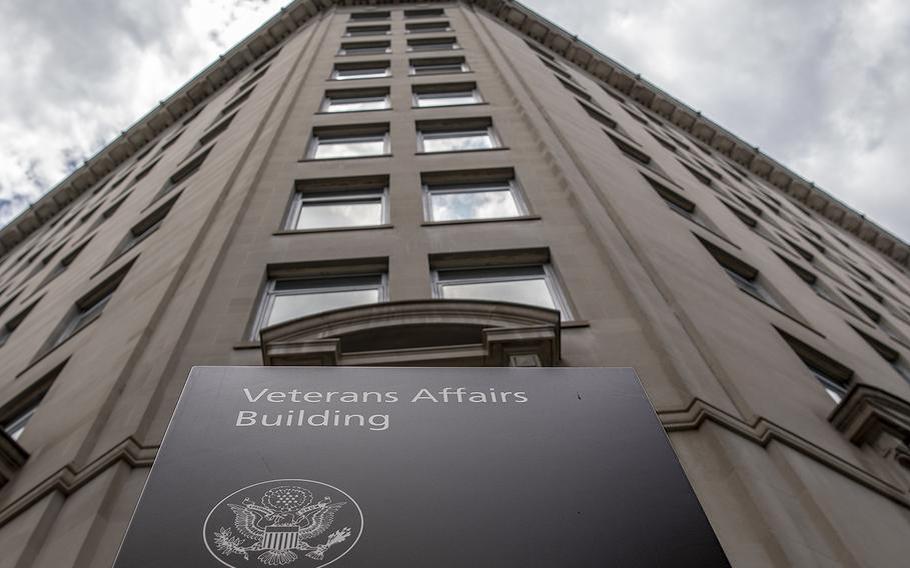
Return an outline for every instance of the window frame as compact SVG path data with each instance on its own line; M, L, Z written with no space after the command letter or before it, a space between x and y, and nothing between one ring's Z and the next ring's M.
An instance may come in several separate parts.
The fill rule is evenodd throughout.
M367 188L352 190L345 189L307 192L300 190L296 190L287 216L283 225L283 232L308 232L329 231L350 229L352 230L383 226L389 223L389 209L388 186L372 188ZM369 198L378 199L381 209L379 223L363 225L347 225L301 228L297 227L300 215L306 203L320 204L327 203L362 202L372 200Z
M306 155L306 159L311 160L328 160L347 159L370 158L376 157L389 156L391 151L389 130L387 129L383 132L375 134L361 133L340 134L336 136L320 136L319 132L314 132L311 138L309 147ZM381 138L382 144L382 151L376 154L343 156L321 157L317 156L321 144L319 140L344 140L344 143L353 143L370 141L374 141ZM337 144L343 143L341 142L334 142Z
M342 42L337 53L338 56L379 55L392 53L391 40L374 40L372 41Z
M447 125L438 127L434 131L431 124L429 133L426 129L428 125L417 124L417 152L421 154L434 154L460 152L478 152L502 149L504 147L501 140L497 135L491 122L485 125L478 124L475 128L468 121L462 129L453 122L454 129ZM473 134L476 133L485 133L490 142L490 147L484 148L459 149L427 150L425 144L426 139L437 140Z
M455 36L444 36L446 37L422 38L409 39L406 43L406 51L409 53L419 53L433 51L455 51L463 49Z
M522 192L517 182L514 178L509 179L469 182L437 183L423 182L422 187L424 218L425 222L435 224L439 223L478 222L521 218L530 214ZM505 187L511 196L516 209L516 215L481 218L453 219L435 219L433 215L432 197L434 192L447 194L456 193L481 193L484 187L488 188Z
M535 306L560 311L562 322L573 321L573 311L556 272L550 262L513 264L486 266L474 266L435 268L431 269L432 297L438 299L446 299L443 288L447 284L477 284L499 282L510 282L536 280L540 278L519 275L511 276L496 276L492 275L487 277L454 279L446 281L440 279L440 272L461 271L474 271L478 273L485 272L516 270L531 268L541 268L542 276L555 308L548 308L539 305Z
M386 91L368 91L359 96L355 96L355 92L348 93L328 91L324 96L320 108L320 113L341 114L355 112L371 112L391 109L391 100L390 93L387 89ZM386 105L381 108L374 108L350 110L330 110L334 101L349 101L366 100L364 99L380 100Z
M435 85L415 85L412 89L412 106L415 108L435 108L455 106L465 106L482 104L485 102L476 84L464 84L454 83L451 89L446 89L447 84ZM453 96L466 94L464 93L469 93L473 99L473 102L457 102L444 104L430 105L421 105L421 97L440 98L445 98L446 95Z
M336 64L333 68L329 80L336 81L370 80L377 79L382 79L392 77L391 66L389 61L377 61L375 62L367 62L355 64L343 64L345 65ZM359 76L342 76L341 73L347 71L355 72L360 71L364 72L375 69L377 70L381 69L382 74Z
M469 73L471 70L463 56L452 60L447 60L439 58L413 59L409 59L409 76L422 76ZM458 66L458 70L453 69L454 66Z
M292 276L269 278L266 283L257 306L257 313L251 334L252 340L258 340L260 331L265 328L274 306L274 297L283 296L304 295L287 291L276 291L275 287L278 282L289 281L310 281L315 283L335 280L339 282L338 286L319 287L313 286L311 294L318 294L316 290L324 292L356 291L377 289L377 303L389 302L388 285L388 270L384 272L356 272L330 275L298 276ZM361 278L365 277L378 277L379 281L378 286L371 286L351 284L346 285L341 282L346 279ZM285 322L277 322L270 325L278 325ZM354 304L358 305L372 305L370 304ZM315 312L311 315L325 312Z

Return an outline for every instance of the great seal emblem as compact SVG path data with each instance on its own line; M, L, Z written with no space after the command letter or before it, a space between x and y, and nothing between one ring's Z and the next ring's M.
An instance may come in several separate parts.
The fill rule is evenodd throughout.
M210 553L223 564L232 568L259 566L286 566L290 568L317 568L331 564L349 551L359 539L363 528L363 517L359 506L350 495L331 485L316 481L300 479L280 479L253 484L232 493L215 505L204 521L203 534L206 546Z

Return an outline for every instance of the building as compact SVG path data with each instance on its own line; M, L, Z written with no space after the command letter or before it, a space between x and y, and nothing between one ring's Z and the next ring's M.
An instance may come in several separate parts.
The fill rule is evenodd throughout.
M138 122L0 232L0 419L8 436L0 438L0 567L108 566L112 561L186 376L193 365L523 365L628 366L636 368L720 540L734 566L903 566L910 537L910 247L769 157L520 4L504 0L408 3L297 0Z

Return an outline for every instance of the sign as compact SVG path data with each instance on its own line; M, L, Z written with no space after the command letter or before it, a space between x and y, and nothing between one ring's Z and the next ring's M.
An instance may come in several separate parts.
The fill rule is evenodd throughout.
M730 566L632 369L602 368L468 368L204 367L192 370L115 563L115 568L208 567L220 568L419 567L717 567Z

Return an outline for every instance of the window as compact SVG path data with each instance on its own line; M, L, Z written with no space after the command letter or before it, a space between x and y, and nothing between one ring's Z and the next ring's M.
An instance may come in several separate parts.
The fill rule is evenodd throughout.
M564 320L570 319L568 309L549 264L537 264L535 265L476 268L467 268L441 269L434 272L435 295L447 299L493 300L532 305L560 311Z
M448 84L422 85L413 87L413 103L417 108L476 104L483 102L475 83L450 83Z
M469 72L469 69L463 57L453 57L449 58L410 59L410 75L425 75Z
M237 115L236 111L235 113L228 116L207 130L199 140L196 146L200 148L208 144L217 138L222 133L227 130L233 120Z
M100 317L106 305L110 300L118 287L125 277L131 264L120 269L101 284L78 300L70 312L63 321L56 332L46 346L44 353L60 345L94 321Z
M605 111L595 109L591 106L579 100L579 104L588 115L590 117L599 123L603 126L612 130L616 129L618 125L613 119L606 116Z
M272 52L265 56L262 60L255 64L252 70L252 74L260 70L271 62L281 51L282 47L277 47L279 48L273 50Z
M140 243L160 227L168 213L172 208L179 196L175 196L152 212L131 228L126 237L117 248L114 253L111 260L125 253Z
M561 78L557 77L557 79L564 88L576 96L585 101L596 106L599 104L594 101L589 93L579 86Z
M696 179L705 185L712 186L713 182L709 177L704 174L700 172L692 166L680 160L680 164L684 166Z
M268 70L268 67L262 67L259 71L254 73L251 77L245 80L235 91L235 96L246 91L257 82L265 75Z
M444 10L441 8L423 8L419 9L405 9L404 14L405 18L439 17L444 15Z
M441 38L411 39L407 41L407 47L408 51L423 51L446 50L451 50L460 49L455 37L443 37Z
M694 203L677 192L654 180L649 177L643 175L644 178L664 201L672 211L709 230L714 231L701 216Z
M294 319L326 311L359 305L370 304L387 301L387 285L385 273L373 273L326 277L320 277L285 279L272 279L268 283L254 334L258 334L259 329Z
M5 421L0 426L11 439L18 441L25 429L27 424L37 410L43 396L41 396L30 402L16 414Z
M0 346L4 345L12 334L21 324L33 309L37 303L37 301L35 301L16 315L8 320L0 329Z
M847 309L837 297L834 291L815 274L780 255L778 256L797 276L809 285L818 296L840 308L853 314L853 312Z
M48 274L40 285L38 289L43 287L52 281L69 267L92 239L94 237L90 237L82 243L60 260Z
M387 19L391 16L389 11L366 11L364 12L355 12L350 14L350 20L355 21L372 20Z
M699 238L701 243L724 270L740 290L761 301L777 309L782 310L780 305L764 285L759 278L759 273L757 269L728 253L719 247Z
M841 402L845 395L847 390L844 384L832 377L824 371L810 365L807 365L810 372L822 386L827 394L836 404Z
M446 172L423 175L426 219L430 222L508 218L527 214L514 179L514 173L510 169L494 171L487 175L480 175L475 177L452 175Z
M222 109L219 114L219 117L227 116L232 113L251 97L251 95L255 88L255 85L254 85L241 94L238 95L228 102Z
M407 22L405 27L407 33L422 33L445 32L452 31L448 21L438 21L434 22Z
M212 147L210 147L187 163L170 176L160 192L159 197L173 190L200 170Z
M552 71L558 76L570 81L573 80L572 75L553 60L549 60L543 57L539 57L540 62L546 67Z
M421 121L417 122L418 138L418 151L427 153L464 151L488 150L500 147L499 142L493 131L490 118L452 121Z
M780 335L806 367L815 380L819 383L826 393L835 403L839 403L846 393L853 376L853 371L800 340L778 329L777 330Z
M331 79L336 80L349 80L379 78L389 77L391 75L388 61L380 61L376 62L362 62L351 64L336 64L332 73Z
M345 35L348 37L354 37L374 35L386 35L390 34L390 25L372 25L368 26L350 26L346 28Z
M355 178L299 181L285 226L286 230L295 231L347 227L377 226L388 222L387 197L388 176L371 176Z
M389 147L388 124L379 125L365 125L355 128L315 128L308 155L309 159L330 159L366 157L388 155Z
M622 153L628 158L645 166L654 167L651 157L646 154L637 148L631 143L615 134L610 132L604 131Z
M185 131L185 127L179 130L175 133L163 143L159 151L159 154L163 153L167 149L177 142L177 141Z
M342 43L338 55L357 55L378 54L391 53L391 43L388 41L376 41L372 42L350 42Z
M206 105L203 105L188 114L181 124L181 126L186 126L192 122L195 118L199 116L204 109Z
M375 90L369 90L327 91L322 106L322 112L353 112L390 109L390 103L389 88Z

